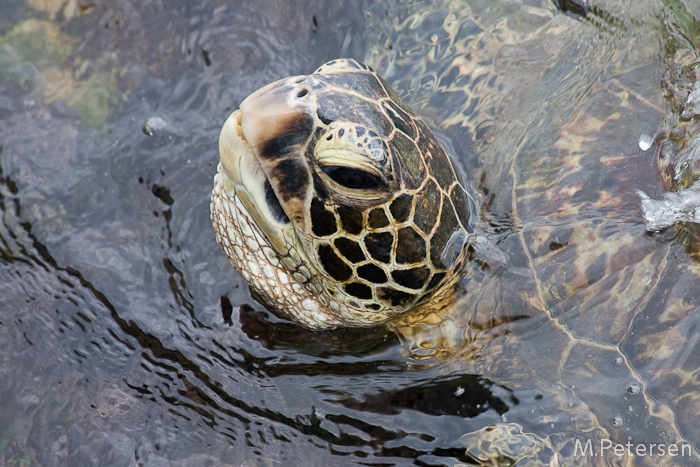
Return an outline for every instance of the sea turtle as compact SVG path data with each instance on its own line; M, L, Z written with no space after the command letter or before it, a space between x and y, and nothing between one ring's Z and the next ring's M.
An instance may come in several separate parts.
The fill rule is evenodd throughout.
M662 143L651 148L644 141L673 139L673 131L664 132L664 115L683 113L683 109L665 109L659 84L666 66L659 58L665 45L669 61L692 68L697 62L688 43L665 44L675 22L659 28L651 15L621 20L599 5L590 19L561 14L551 2L451 3L399 5L396 11L371 11L368 16L378 36L366 57L372 67L353 59L333 60L309 75L286 78L254 92L225 123L220 138L221 161L212 196L212 218L219 244L268 307L310 328L388 324L407 340L415 358L444 360L446 368L483 375L507 387L534 387L537 410L465 435L463 443L475 460L496 465L651 465L697 465L700 445L700 349L695 328L700 324L700 265L694 257L698 242L692 225L678 223L660 232L647 232L638 191L662 191L663 183L653 159ZM424 118L419 118L374 70L378 68Z
M435 307L434 299L444 299L448 284L454 284L470 251L468 239L473 232L474 200L464 188L451 161L428 127L371 68L355 60L342 59L326 63L311 75L284 79L266 86L248 97L223 125L220 142L221 161L212 198L212 216L218 240L236 267L266 304L310 328L377 325L408 312Z

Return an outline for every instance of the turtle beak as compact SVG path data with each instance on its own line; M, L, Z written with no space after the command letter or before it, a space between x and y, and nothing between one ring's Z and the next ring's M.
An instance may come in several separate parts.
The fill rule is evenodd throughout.
M305 209L312 187L311 169L305 156L307 146L313 135L316 127L314 104L315 94L311 90L316 83L309 77L299 76L284 79L268 85L250 95L240 104L240 135L250 149L267 180L270 191L267 201L277 201L271 209L276 212L283 210L286 218L302 231L308 231Z
M300 92L295 92L297 86L292 83L300 77L291 77L269 84L252 93L240 104L240 108L232 113L222 127L219 142L219 149L222 165L233 181L250 189L254 183L263 183L265 178L260 165L264 165L275 145L279 146L279 140L289 133L295 131L295 121L307 115L307 105L294 96Z
M263 175L260 166L257 162L252 149L245 135L241 126L241 111L237 110L228 117L221 130L219 141L219 151L221 163L228 176L238 185L244 185L258 179L259 175Z
M291 77L268 85L253 93L242 102L239 109L232 113L223 125L219 140L219 151L222 169L235 187L235 193L259 226L265 226L266 234L271 243L282 249L287 242L283 237L290 228L290 220L297 226L304 224L304 206L311 182L310 171L303 156L305 147L312 135L315 123L307 77Z
M224 124L219 141L219 151L222 163L228 174L234 178L246 166L252 162L249 158L258 156L268 160L270 142L279 146L280 139L300 129L295 122L308 120L310 105L307 99L298 96L303 90L295 83L305 78L295 76L271 83L257 90L241 102L240 109L232 113ZM242 182L239 175L236 182Z
M220 182L228 194L228 199L234 202L240 202L249 216L253 217L253 223L259 227L269 243L277 253L284 256L288 253L288 244L294 244L294 235L290 230L289 222L277 200L274 196L268 196L270 185L253 149L248 142L241 126L242 110L236 110L229 117L223 125L219 139L220 169Z

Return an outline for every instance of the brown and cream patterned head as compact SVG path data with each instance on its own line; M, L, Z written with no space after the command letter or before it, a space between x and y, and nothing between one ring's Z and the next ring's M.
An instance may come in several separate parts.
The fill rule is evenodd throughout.
M429 305L431 295L454 275L462 262L472 229L470 214L474 204L459 180L449 158L426 124L407 107L383 79L361 62L345 59L328 62L310 75L287 78L265 86L245 99L223 126L219 146L221 159L212 196L212 217L217 239L237 270L268 305L284 315L308 327L367 326L382 323L411 310Z

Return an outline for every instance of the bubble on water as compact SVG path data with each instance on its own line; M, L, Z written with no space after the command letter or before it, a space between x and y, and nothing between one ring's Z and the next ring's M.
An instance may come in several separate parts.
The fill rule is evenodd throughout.
M623 419L621 416L617 416L613 418L612 423L613 427L621 427L623 424Z
M638 143L639 147L642 151L647 151L652 145L654 141L653 137L645 133L639 137Z
M641 386L639 384L635 383L634 383L630 385L627 390L628 393L634 395L638 394L641 390Z
M147 119L142 128L143 133L149 136L153 136L157 132L167 127L167 122L164 118L157 116L152 116Z
M622 365L623 361L623 358L621 357L616 357L614 361L615 364L618 365Z
M315 407L312 407L312 417L316 418L318 420L322 420L326 418L326 416L324 412L320 410Z
M411 357L417 360L424 360L433 358L437 354L437 350L435 349L418 347L418 348L411 349L410 354L411 352Z

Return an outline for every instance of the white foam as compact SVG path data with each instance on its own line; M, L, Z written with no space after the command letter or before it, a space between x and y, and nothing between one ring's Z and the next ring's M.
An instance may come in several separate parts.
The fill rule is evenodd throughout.
M678 222L687 222L700 223L700 179L688 188L671 193L664 193L663 197L659 200L652 199L642 191L638 191L641 201L641 207L648 231L660 231Z

